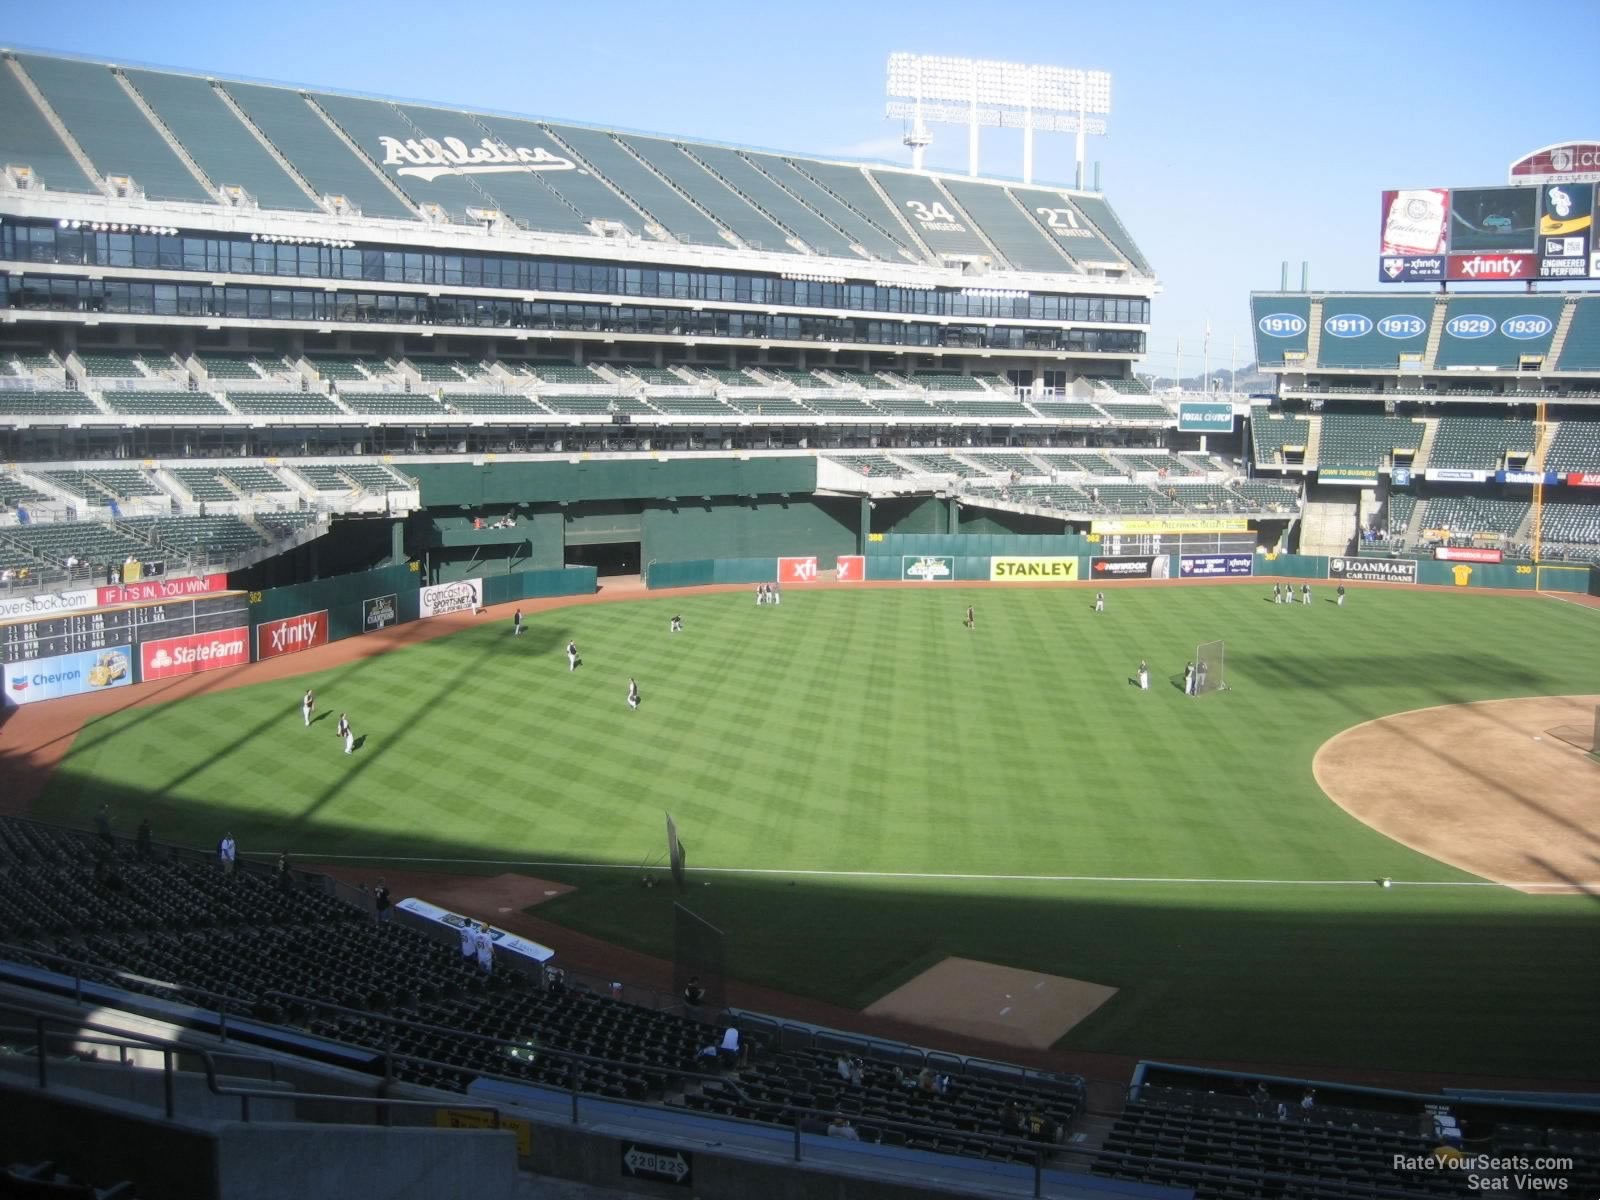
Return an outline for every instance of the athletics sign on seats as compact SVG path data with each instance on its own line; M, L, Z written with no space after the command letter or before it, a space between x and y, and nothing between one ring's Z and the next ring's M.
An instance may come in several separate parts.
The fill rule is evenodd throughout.
M781 557L777 559L777 582L781 584L794 583L798 584L815 582L819 579L818 560L816 556L807 557Z

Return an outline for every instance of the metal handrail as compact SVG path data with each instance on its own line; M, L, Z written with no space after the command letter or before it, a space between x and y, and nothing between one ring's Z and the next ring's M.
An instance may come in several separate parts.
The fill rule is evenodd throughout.
M223 1085L218 1079L216 1056L207 1049L148 1034L135 1034L95 1022L56 1016L8 1002L1 1006L33 1015L32 1031L37 1038L38 1084L41 1089L48 1088L48 1052L49 1026L59 1026L71 1041L162 1051L166 1117L176 1117L175 1055L189 1054L201 1060L209 1090L213 1095L237 1097L241 1099L241 1120L250 1121L249 1099L258 1098L374 1105L386 1120L394 1108L439 1108L437 1101L394 1098L382 1095L369 1097ZM452 1107L491 1113L495 1130L501 1128L501 1106L483 1103L452 1103ZM274 1066L265 1057L230 1054L241 1061L259 1061ZM27 1032L29 1027L0 1027L0 1032ZM112 1036L97 1038L79 1036L85 1030Z

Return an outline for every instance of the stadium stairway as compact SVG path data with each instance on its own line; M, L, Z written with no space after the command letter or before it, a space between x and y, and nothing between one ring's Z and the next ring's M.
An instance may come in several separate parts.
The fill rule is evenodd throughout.
M1303 461L1309 469L1320 464L1320 452L1322 433L1322 421L1320 416L1312 414L1307 416L1309 432Z
M1339 489L1313 487L1308 490L1301 520L1299 553L1306 555L1343 555L1349 552L1352 541L1356 535L1358 517L1356 496L1346 498L1339 495Z
M1527 464L1529 470L1542 470L1549 451L1560 429L1560 422L1550 421L1539 432L1538 440L1534 451Z
M1423 422L1424 426L1423 435L1416 454L1413 459L1413 469L1418 472L1425 471L1438 433L1439 423L1438 418L1425 418Z

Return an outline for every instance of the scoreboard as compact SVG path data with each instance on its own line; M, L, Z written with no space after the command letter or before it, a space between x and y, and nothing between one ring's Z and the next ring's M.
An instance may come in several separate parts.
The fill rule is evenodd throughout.
M105 609L0 625L0 663L20 663L72 653L118 647L137 646L144 642L185 635L212 632L248 624L248 603L245 593L231 593L192 600L176 600L134 607Z
M248 596L242 592L228 592L191 599L173 599L137 605L97 609L0 624L0 660L7 704L20 704L123 685L138 681L249 661L247 632L249 623Z

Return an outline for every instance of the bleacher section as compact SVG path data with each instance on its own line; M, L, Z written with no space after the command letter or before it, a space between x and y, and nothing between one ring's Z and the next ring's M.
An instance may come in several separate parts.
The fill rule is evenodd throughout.
M1363 467L1383 468L1391 465L1396 449L1415 451L1420 448L1425 428L1421 422L1371 413L1323 413L1318 466Z
M1600 372L1600 296L1591 296L1578 299L1561 353L1555 366L1558 371L1577 371Z
M558 983L548 988L503 954L487 974L455 949L397 921L373 922L364 910L302 886L293 875L276 884L244 865L230 874L159 848L141 859L124 844L101 849L86 836L0 817L0 941L24 945L5 956L15 964L58 970L43 954L60 953L85 963L84 981L130 993L178 1000L186 988L203 989L241 1013L349 1046L395 1051L395 1075L403 1081L464 1093L480 1075L564 1089L574 1083L562 1051L596 1058L581 1075L582 1090L615 1099L662 1101L685 1111L794 1126L798 1109L848 1113L861 1140L997 1161L1033 1162L1032 1155L999 1139L1027 1138L1047 1149L1060 1141L1085 1100L1082 1079L944 1057L935 1065L913 1046L848 1060L850 1079L840 1077L836 1052L813 1047L777 1048L759 1028L745 1028L739 1061L716 1062L701 1053L720 1039L721 1025L623 1002ZM938 1128L913 1138L884 1126L896 1121Z
M1508 537L1513 534L1526 516L1530 507L1527 501L1474 496L1436 498L1425 501L1421 522L1423 530L1448 531L1452 537L1469 537L1475 534L1492 533Z
M226 502L238 500L238 496L225 485L216 471L210 468L173 468L172 475L195 501L203 503Z
M0 507L12 507L34 503L48 502L48 496L6 474L0 474Z
M197 416L216 417L228 415L225 407L211 394L199 392L130 392L108 391L101 394L107 405L115 412L129 416Z
M954 475L964 478L982 478L985 472L960 461L950 454L898 452L896 456L901 461L909 464L918 471L936 474Z
M1561 422L1546 453L1543 466L1546 471L1600 473L1600 420L1567 419Z
M1546 543L1562 543L1562 556L1570 558L1582 557L1590 561L1600 562L1600 504L1589 504L1558 502L1548 502L1543 505L1540 522L1541 534Z
M907 473L889 458L880 454L830 454L829 459L862 475L877 478L893 478L902 476Z
M242 413L255 416L345 416L345 412L330 398L318 393L300 393L228 392L227 401Z
M1076 401L1033 401L1031 406L1040 416L1050 420L1071 421L1102 422L1107 418L1099 409L1089 403Z
M145 477L141 472L131 469L106 468L90 470L50 470L40 472L41 477L81 498L102 504L117 500L129 499L138 496L163 495L162 490Z
M115 354L83 351L79 353L78 358L88 376L95 378L142 378L144 374L137 357Z
M592 385L603 384L607 382L604 378L586 366L578 366L568 363L535 362L526 364L525 369L542 383L562 385Z
M399 416L443 416L445 411L441 404L430 396L407 393L371 393L340 390L339 397L341 402L355 412L368 415Z
M517 393L464 393L452 392L445 395L443 402L448 410L465 415L496 415L517 416L530 419L549 416L548 410L538 405L531 397Z
M653 410L641 401L631 396L570 396L542 394L539 399L544 406L557 414L573 416L602 416L619 414L636 415L653 415Z
M291 468L317 491L336 492L345 492L351 490L354 484L335 467L311 464L301 464Z
M1114 421L1149 421L1172 422L1173 413L1158 403L1097 402L1099 407Z
M358 485L369 490L382 491L405 489L413 485L384 466L369 464L345 464L339 469Z
M266 544L265 539L242 519L230 516L134 518L124 522L130 529L155 545L185 555L200 555L219 561L248 550L254 550Z
M0 417L21 416L45 416L98 415L100 411L89 396L81 392L25 391L0 390Z
M1251 410L1252 458L1257 465L1281 465L1285 446L1306 447L1310 440L1310 422L1307 418L1273 413L1263 406Z
M989 421L1012 420L1034 420L1034 414L1020 402L1004 398L996 397L981 399L955 399L942 395L934 399L934 405L938 412L962 419L976 418Z
M116 525L102 522L61 522L0 528L0 539L12 543L40 560L59 566L70 556L86 563L119 563L131 555L138 558L153 550L148 542Z
M193 357L211 379L226 380L233 379L250 380L262 378L257 369L253 357L245 355L197 354Z
M1506 453L1532 454L1538 443L1537 431L1529 421L1473 417L1443 417L1440 421L1427 464L1428 468L1448 468L1492 471L1502 467Z
M321 379L348 382L363 382L392 373L387 363L380 360L362 359L354 357L321 355L306 355L306 361Z

